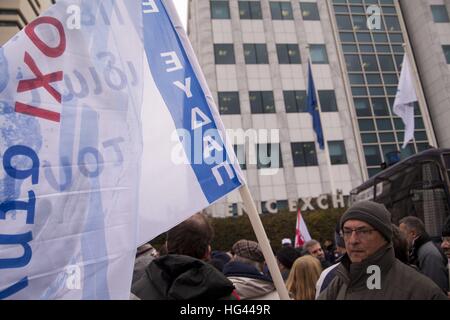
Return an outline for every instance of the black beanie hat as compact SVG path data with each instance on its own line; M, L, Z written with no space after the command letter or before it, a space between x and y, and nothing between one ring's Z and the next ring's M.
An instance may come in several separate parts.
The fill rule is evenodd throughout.
M393 233L391 223L391 216L390 212L383 206L385 205L370 201L360 201L351 206L344 214L341 219L340 224L341 231L345 222L349 220L357 220L362 221L367 223L382 234L385 239L389 242L391 242Z

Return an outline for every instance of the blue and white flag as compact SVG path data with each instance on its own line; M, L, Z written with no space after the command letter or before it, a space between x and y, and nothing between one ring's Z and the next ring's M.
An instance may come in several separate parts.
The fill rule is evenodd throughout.
M418 101L414 85L413 75L407 54L405 54L404 57L398 87L393 109L394 113L401 118L405 126L404 142L402 148L404 149L407 145L414 137L415 124L414 121L414 103Z
M324 150L324 139L319 110L318 111L318 106L315 87L312 72L311 65L312 64L308 63L308 82L307 105L307 111L311 114L312 118L312 125L317 137L317 141L319 145L320 149Z
M19 299L128 299L130 290L136 247L169 229L243 184L242 176L231 147L225 142L224 129L192 50L170 1L61 0L15 36L0 49L0 298Z

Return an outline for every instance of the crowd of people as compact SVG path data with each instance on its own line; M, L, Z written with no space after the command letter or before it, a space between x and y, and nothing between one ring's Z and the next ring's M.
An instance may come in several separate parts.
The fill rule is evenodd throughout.
M291 299L296 300L353 300L357 299L420 300L444 300L449 298L450 218L443 229L441 245L436 244L427 233L423 222L416 217L408 216L401 220L398 226L391 223L391 215L384 205L368 201L363 201L355 204L346 211L336 226L334 240L324 242L323 247L318 240L310 240L300 248L294 248L290 239L283 239L281 248L275 254L280 271ZM168 231L166 243L158 252L149 243L138 248L131 292L131 299L177 299L214 300L218 299L247 300L275 300L280 298L272 280L261 249L257 242L244 239L237 240L229 251L213 251L211 247L214 231L206 215L199 213Z

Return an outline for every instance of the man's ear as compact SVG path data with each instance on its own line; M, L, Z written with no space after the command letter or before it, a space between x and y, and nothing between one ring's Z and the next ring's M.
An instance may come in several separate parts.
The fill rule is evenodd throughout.
M206 250L205 255L203 259L203 260L208 261L211 259L211 246L209 245L208 244L207 251Z

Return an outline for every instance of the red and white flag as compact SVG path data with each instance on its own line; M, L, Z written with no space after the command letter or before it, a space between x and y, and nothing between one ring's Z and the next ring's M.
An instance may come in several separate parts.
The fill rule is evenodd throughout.
M310 235L305 222L303 218L301 213L300 206L298 206L297 217L296 226L295 247L302 247L304 243L312 239Z

